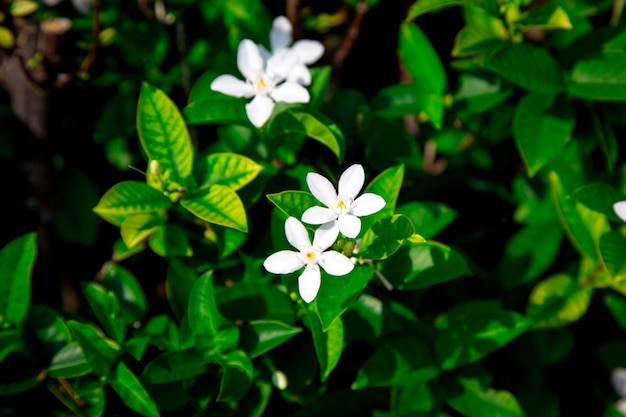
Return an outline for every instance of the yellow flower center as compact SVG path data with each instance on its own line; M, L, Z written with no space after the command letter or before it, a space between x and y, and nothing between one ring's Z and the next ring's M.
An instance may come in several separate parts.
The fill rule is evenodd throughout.
M336 205L336 208L339 210L344 210L346 209L346 205L344 201L343 200L339 200Z
M257 83L257 85L258 89L263 90L265 90L267 88L267 84L266 83L263 79L264 78L260 78Z
M314 261L316 257L316 253L314 251L310 251L305 254L307 261Z

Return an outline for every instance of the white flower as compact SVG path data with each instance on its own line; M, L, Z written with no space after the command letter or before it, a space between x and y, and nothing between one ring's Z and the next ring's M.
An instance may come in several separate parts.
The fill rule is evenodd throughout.
M612 385L621 398L616 402L615 407L621 414L626 416L626 369L619 367L613 370L611 376Z
M269 119L274 107L274 102L299 103L307 103L310 99L308 91L296 82L290 81L283 82L293 67L299 61L295 52L288 49L282 50L274 54L266 60L262 56L260 51L256 44L250 40L244 39L239 43L237 57L237 65L242 75L246 78L245 82L231 75L219 75L211 84L211 89L232 96L249 98L253 97L252 101L246 105L246 113L253 126L260 127Z
M364 185L365 175L363 167L359 164L355 164L346 169L339 179L337 193L332 183L322 176L316 173L308 173L306 179L307 183L312 194L321 202L327 206L326 208L317 206L308 209L303 213L302 221L311 224L324 224L322 231L330 234L334 241L340 232L348 238L355 238L361 231L361 222L359 217L369 215L380 211L386 204L381 196L371 193L366 193L357 198L356 197Z
M293 217L289 217L285 224L285 232L287 241L299 251L282 250L271 255L265 260L263 265L267 271L277 274L285 274L294 272L304 267L303 271L298 280L299 294L305 302L309 303L317 296L321 283L320 265L328 274L335 276L347 275L354 267L351 261L344 255L334 250L326 251L334 242L334 240L327 240L328 234L320 232L319 228L315 233L312 245L309 239L308 232L302 223Z
M279 16L274 19L270 33L270 44L273 55L289 49L296 53L297 61L290 71L287 76L288 81L296 82L302 85L311 85L311 74L307 66L312 64L319 60L324 52L324 47L321 42L313 40L298 40L289 48L292 41L292 26L288 19L284 16ZM270 55L261 45L258 46L263 54Z
M626 221L626 201L621 201L616 203L612 206L615 212L622 220Z

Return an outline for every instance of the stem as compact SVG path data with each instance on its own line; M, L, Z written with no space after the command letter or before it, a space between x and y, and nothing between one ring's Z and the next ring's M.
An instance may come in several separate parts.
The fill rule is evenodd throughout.
M101 9L101 4L100 0L94 0L93 5L93 13L92 36L87 55L85 57L79 68L79 73L87 73L95 61L96 56L99 43L99 36L101 29L100 13Z
M355 15L349 27L343 42L339 49L335 53L333 60L333 70L338 73L347 57L351 51L358 37L364 16L368 10L367 1L365 0L359 0L355 8Z

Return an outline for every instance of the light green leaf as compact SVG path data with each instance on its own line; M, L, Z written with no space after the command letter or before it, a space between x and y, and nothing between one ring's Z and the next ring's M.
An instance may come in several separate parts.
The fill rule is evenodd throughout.
M115 373L109 382L113 388L118 394L124 403L130 408L140 414L147 417L159 417L160 414L156 405L137 377L128 367L124 362L120 362L117 367Z
M240 342L239 346L252 358L259 356L272 349L280 345L302 331L302 328L291 326L287 324L276 321L262 320L255 320L241 327Z
M12 31L10 29L3 26L0 26L0 47L6 49L10 49L14 48L15 44L15 38Z
M183 197L180 202L182 206L196 216L205 221L227 227L233 228L243 232L247 232L248 225L247 224L246 212L242 202L238 195L231 188L221 185L215 184L210 186L208 190L204 195L200 195L188 197Z
M128 215L133 214L159 212L166 212L172 205L171 200L157 190L142 182L134 181L125 181L117 184L107 191L101 198L98 204L93 210L104 219L116 226L120 226Z
M113 370L114 365L121 353L119 345L111 340L98 333L96 329L90 325L84 324L74 321L68 321L67 323L73 333L76 340L80 346L84 356L94 373L101 376L108 376Z
M408 21L412 20L424 14L432 12L441 10L441 9L457 5L462 5L465 3L461 0L421 0L414 3L409 10L406 19Z
M340 164L343 160L343 156L345 151L345 139L340 129L333 121L322 114L314 111L304 111L296 109L289 109L278 114L271 119L268 124L267 129L268 134L273 137L278 137L290 134L303 134L321 143L330 149L336 156Z
M404 215L399 214L386 218L382 219L373 224L365 233L362 238L359 256L369 259L376 260L386 259L398 250L405 239L411 238L414 242L418 240L425 241L420 235L415 235L415 230L410 219Z
M439 375L439 371L426 344L420 339L413 337L403 337L385 343L376 349L372 355L359 370L355 380L352 385L352 389L358 389L375 386L389 387L400 386L410 383L417 383L430 381Z
M578 61L572 70L571 81L568 86L568 93L573 96L596 101L626 101L626 54L622 51L614 51L605 53L602 57Z
M586 312L590 302L594 290L592 286L580 287L573 278L565 274L559 274L551 277L541 282L535 287L530 295L529 302L527 308L527 316L535 322L533 328L540 329L559 327L565 326L580 319Z
M537 93L529 93L519 103L515 112L513 124L514 139L518 149L524 160L528 172L531 177L560 152L565 144L571 137L576 121L570 104L561 100L555 100L555 96Z
M128 248L133 248L138 245L142 244L165 223L166 219L160 212L152 212L148 213L144 213L130 214L126 216L121 225L120 232L123 241Z
M163 91L144 82L141 89L137 112L137 126L141 144L149 159L159 161L165 173L169 171L172 179L179 182L188 177L192 171L194 153L187 127L177 107Z
M529 319L513 311L503 310L497 303L469 302L464 304L460 304L439 315L435 321L436 332L434 342L434 348L437 359L442 369L447 370L456 368L476 361L507 344L526 330L532 323Z
M27 16L35 12L39 8L39 4L35 1L23 0L18 0L11 2L9 10L12 16L18 17L22 17Z
M144 369L141 376L144 381L149 384L163 384L194 377L207 372L208 368L208 363L201 355L194 350L185 350L181 351L173 351L164 353L154 359L147 364Z
M56 353L52 359L48 368L48 376L52 378L74 378L85 375L91 372L92 368L87 361L79 344L75 340L62 348Z
M540 28L545 30L560 29L568 30L573 28L572 24L566 11L561 6L556 3L548 3L529 9L521 19L514 21L514 25L522 28L526 30L532 28Z
M200 185L217 184L226 186L236 191L252 181L259 173L263 167L247 157L232 153L212 153L202 160L200 171Z
M0 325L5 328L11 326L19 326L23 321L27 314L30 303L30 283L33 268L37 254L36 237L36 233L28 233L13 240L3 247L0 253Z
M492 71L519 86L530 91L547 94L562 92L565 87L560 69L556 61L547 50L528 43L519 43L503 42L486 56L484 64L485 68Z
M300 219L305 210L311 207L323 205L310 193L302 191L284 191L284 192L272 194L268 194L267 197L271 202L275 204L277 208L287 215Z

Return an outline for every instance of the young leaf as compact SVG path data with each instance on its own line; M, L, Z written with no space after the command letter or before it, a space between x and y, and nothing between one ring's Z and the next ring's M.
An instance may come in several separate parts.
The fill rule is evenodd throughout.
M202 160L201 164L199 184L202 186L210 184L217 184L226 186L236 191L251 182L259 173L263 167L247 157L232 153L212 153Z
M410 383L417 383L430 381L438 376L440 372L436 365L428 348L422 340L414 337L403 337L385 343L376 350L359 370L355 380L352 385L352 389L358 389L375 386L389 387L400 386Z
M124 362L120 362L117 366L115 373L109 380L109 382L125 404L134 411L146 417L159 417L160 415L156 405L137 377L128 367Z
M565 144L570 138L576 121L570 104L560 100L555 100L555 96L537 93L529 93L519 103L515 111L513 130L515 142L524 160L528 173L531 177L560 152Z
M94 373L101 376L108 376L113 370L114 365L121 353L119 345L113 341L99 334L94 327L74 321L69 321L67 324L73 332L75 338L82 350L84 356Z
M104 219L116 226L120 226L126 217L131 214L159 212L164 212L172 206L172 201L157 190L142 182L134 181L125 181L115 185L102 196L98 204L93 210Z
M183 197L180 202L187 210L204 221L236 229L243 232L247 232L248 225L247 224L246 212L242 202L238 195L231 188L213 183L205 194L188 197Z
M301 110L291 109L282 112L273 117L268 124L267 131L273 137L283 136L287 134L303 134L321 143L330 149L336 156L340 164L343 160L343 156L345 151L345 139L342 132L336 124L325 116L320 113L312 111L305 112Z
M162 213L156 212L152 212L150 213L140 213L127 215L121 225L120 231L122 239L128 248L132 248L142 243L150 237L166 220Z
M535 287L530 295L527 310L527 316L536 323L532 327L538 329L561 327L576 321L584 315L590 303L594 288L590 286L582 287L578 285L569 275L559 274L551 277L541 282Z
M188 177L192 171L194 153L187 127L177 107L163 91L144 82L141 89L137 112L137 122L138 132L142 146L149 159L158 161L161 165L164 172L170 172L171 178L179 182Z
M302 331L300 327L294 327L277 321L260 320L253 321L241 327L240 342L239 346L248 353L249 357L252 358L259 356L272 349L280 345Z
M513 311L506 311L496 304L490 303L471 302L464 304L460 304L438 316L435 322L436 334L435 332L434 348L437 359L442 369L447 370L456 368L476 361L507 344L526 330L532 323L529 319Z
M13 240L1 249L0 254L0 323L3 327L18 326L22 323L27 314L30 303L30 282L33 268L37 254L36 237L35 233L29 233Z

